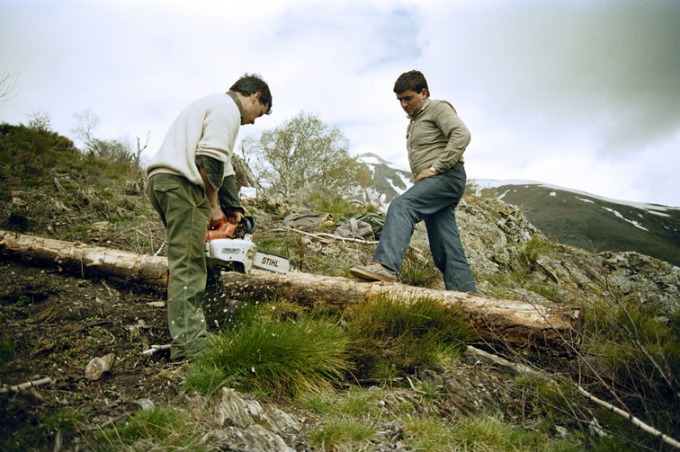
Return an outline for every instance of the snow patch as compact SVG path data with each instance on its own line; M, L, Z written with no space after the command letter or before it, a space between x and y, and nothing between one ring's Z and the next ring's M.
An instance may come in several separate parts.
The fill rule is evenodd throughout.
M670 217L670 215L668 214L657 211L652 210L648 210L649 213L655 215L663 217Z
M651 213L664 216L670 216L661 212L672 210L676 210L674 208L657 204L627 201L608 198L592 194L587 192L564 187L527 180L506 180L484 179L478 179L473 181L478 186L477 196L482 188L497 188L506 185L521 185L527 187L533 185L551 189L555 189L573 193L578 195L587 196L594 199L645 210ZM583 202L586 199L580 198Z
M649 231L648 229L640 225L641 224L634 220L629 220L625 218L622 214L615 210L607 207L602 206L604 207L602 208L612 213L618 218L630 223L636 227L640 229L645 231Z

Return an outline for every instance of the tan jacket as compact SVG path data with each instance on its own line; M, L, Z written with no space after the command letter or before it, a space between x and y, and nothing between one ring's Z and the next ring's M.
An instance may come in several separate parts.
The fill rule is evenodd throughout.
M458 162L463 162L463 154L470 141L470 132L457 114L453 106L448 101L426 99L422 109L409 122L407 129L407 144L408 156L411 170L415 178L422 170L432 167L440 174L448 170Z

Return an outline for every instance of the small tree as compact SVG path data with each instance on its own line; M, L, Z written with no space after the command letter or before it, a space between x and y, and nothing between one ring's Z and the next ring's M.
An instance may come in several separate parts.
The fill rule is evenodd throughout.
M104 158L111 161L139 165L139 155L143 149L139 150L140 144L138 140L138 155L133 152L131 143L125 138L109 140L105 140L95 137L94 133L100 123L100 118L89 109L87 109L80 113L74 113L73 117L76 121L76 125L72 131L76 137L84 143L85 147L85 151L93 155Z
M49 115L46 111L42 110L35 110L32 114L28 116L28 128L35 131L46 132L51 132L51 119Z
M349 155L349 143L339 129L330 127L321 121L317 116L301 112L282 125L272 130L265 131L256 137L249 137L243 140L241 149L247 162L251 162L260 184L268 189L272 194L286 198L305 193L318 192L336 195L350 194L357 185L364 187L369 186L371 179L370 173L365 166Z

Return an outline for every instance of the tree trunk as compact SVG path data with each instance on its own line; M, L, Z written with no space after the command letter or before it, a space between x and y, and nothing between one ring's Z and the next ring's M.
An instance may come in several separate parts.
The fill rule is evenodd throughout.
M484 343L489 346L518 351L536 351L555 356L572 355L580 346L583 319L580 307L551 304L534 304L526 302L490 298L480 295L415 287L397 283L375 282L361 282L345 278L293 272L286 275L278 275L262 271L256 271L249 275L233 272L222 273L228 295L234 299L249 300L280 296L306 306L319 304L332 305L342 308L355 303L360 303L377 296L387 296L411 303L423 298L435 299L447 306L457 309L470 324Z
M232 157L231 162L235 172L236 184L238 188L244 187L253 187L259 189L261 188L257 182L253 173L243 158L233 153Z
M556 356L568 355L579 348L583 317L579 307L552 304L533 304L528 302L496 299L478 295L422 288L395 283L367 283L340 277L330 277L294 272L284 275L277 275L262 271L256 271L248 275L235 272L224 272L223 277L228 296L237 300L251 300L280 296L306 306L321 304L332 305L340 308L378 296L394 297L408 303L424 298L435 299L459 311L475 330L482 341L492 346L516 350L535 351ZM54 265L83 276L94 275L111 276L133 283L141 283L162 289L167 286L167 260L163 257L151 256L93 246L0 231L0 253L25 261Z
M71 273L79 274L83 277L98 275L117 278L131 283L139 283L162 288L167 286L168 276L167 259L163 257L146 255L77 243L25 235L11 232L0 231L0 253L6 256L16 258L25 262L56 266Z

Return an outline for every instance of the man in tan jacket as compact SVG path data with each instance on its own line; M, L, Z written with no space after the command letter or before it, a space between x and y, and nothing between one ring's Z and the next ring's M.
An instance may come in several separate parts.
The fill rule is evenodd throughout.
M397 99L409 118L407 129L407 147L410 166L416 183L390 204L379 243L369 265L352 267L349 272L357 278L372 281L396 281L416 224L421 220L425 221L430 247L434 262L443 275L446 289L467 292L477 292L476 285L461 243L454 210L465 192L466 176L463 161L463 154L470 141L470 133L451 104L442 100L431 100L427 81L422 73L414 70L400 75L393 88Z

